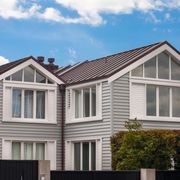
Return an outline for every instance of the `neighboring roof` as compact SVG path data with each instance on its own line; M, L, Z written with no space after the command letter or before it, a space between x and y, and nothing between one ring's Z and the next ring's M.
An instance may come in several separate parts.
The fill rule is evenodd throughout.
M59 79L63 82L65 81L60 78L62 77L58 77L57 74L55 74L52 70L48 69L46 64L40 63L37 59L32 56L29 56L24 58L8 63L5 64L0 66L0 75L8 71L21 64L25 62L30 59L34 60L34 61L40 65L48 71Z
M83 63L68 71L61 75L60 76L66 83L67 85L71 85L75 84L88 82L107 78L113 75L126 67L140 59L151 52L165 44L169 45L172 48L179 54L180 54L180 52L177 50L166 41L162 42L161 42L142 47L123 52L122 52L112 55L104 57L94 60L90 61L86 61Z

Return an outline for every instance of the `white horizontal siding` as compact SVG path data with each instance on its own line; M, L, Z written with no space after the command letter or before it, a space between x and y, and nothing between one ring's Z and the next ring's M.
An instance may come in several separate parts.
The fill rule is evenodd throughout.
M3 98L2 100L3 94L3 84L4 83L0 82L0 139L3 138L12 138L32 140L37 140L35 139L42 140L56 140L57 144L57 151L56 149L57 155L56 154L57 159L57 163L56 165L57 169L61 169L61 100L59 90L57 90L57 124L41 124L25 123L5 122L2 121L3 116L2 114L2 110ZM0 159L2 156L2 144L0 140Z
M124 126L125 121L129 119L129 93L130 95L129 86L129 73L128 73L114 81L113 84L113 92L112 99L113 97L112 104L112 110L113 128L113 133L115 133L117 132L125 129Z
M66 140L70 140L76 138L76 139L96 137L102 137L102 169L105 170L110 170L111 168L111 162L110 143L110 97L110 87L108 83L107 82L103 82L102 85L102 120L98 121L89 122L85 122L70 124L66 124L65 127L65 138ZM66 149L65 152L67 151Z

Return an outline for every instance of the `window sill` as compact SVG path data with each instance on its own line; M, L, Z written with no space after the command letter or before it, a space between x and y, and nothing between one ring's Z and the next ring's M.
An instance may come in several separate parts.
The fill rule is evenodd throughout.
M98 116L94 117L89 117L79 118L75 119L75 118L68 121L66 121L66 124L82 123L88 122L101 121L102 121L102 117Z
M51 122L45 119L41 120L33 119L17 119L19 118L15 119L17 118L13 118L10 120L4 120L1 122L5 122L12 123L10 122L15 123L13 122L18 123L32 123L39 124L37 123L42 124L57 124L57 122Z
M180 116L179 118L171 117L160 117L146 116L148 117L140 118L137 117L138 120L147 121L152 121L167 122L180 122Z

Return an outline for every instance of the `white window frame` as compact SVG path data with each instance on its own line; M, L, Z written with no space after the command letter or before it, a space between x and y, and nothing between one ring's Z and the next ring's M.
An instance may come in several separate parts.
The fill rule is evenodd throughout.
M102 120L102 82L100 81L98 81L96 82L84 84L79 85L71 87L67 87L66 92L66 122L67 124L71 123L86 122L93 121L97 121ZM83 112L81 112L82 116L79 118L75 118L75 90L81 89L79 90L83 91L81 90L84 88L90 88L94 86L96 86L96 116L83 117ZM90 107L90 116L91 114L91 105ZM81 109L83 110L83 106ZM81 94L83 93L82 91L81 93ZM83 102L83 97L82 100ZM68 101L70 100L71 102Z
M82 143L85 142L95 142L96 144L96 170L102 170L102 138L100 137L89 137L87 138L75 138L70 140L66 140L65 143L66 152L65 157L65 169L68 170L74 170L74 143L80 143L81 145L81 161L80 166L82 171ZM89 167L91 170L91 166L90 162L92 161L89 161ZM89 153L89 159L91 155L90 154L92 153ZM90 149L90 146L89 147Z
M11 82L3 80L3 97L4 95L3 102L3 121L12 122L18 122L23 123L21 122L30 123L44 123L57 124L56 114L57 110L57 84L43 84L37 83L39 84L32 83L28 83L28 84L20 82ZM45 119L37 119L35 114L34 116L32 117L34 118L24 118L24 111L22 112L23 106L21 109L21 118L16 118L12 117L12 89L15 88L23 90L41 91L45 91ZM51 100L49 96L50 91L54 91L54 99L53 104L54 108L50 107L49 109L48 107ZM6 88L9 88L10 90L10 95L6 93ZM24 106L24 98L22 97L21 101L21 105ZM8 102L9 106L9 110L6 103ZM9 113L7 113L7 108L9 111ZM36 102L33 103L36 104ZM32 112L35 113L35 112L36 111ZM35 108L34 106L33 109ZM53 118L52 116L53 114Z
M21 158L23 161L24 157L24 143L33 143L33 160L36 160L36 153L35 155L36 147L35 143L44 143L45 145L45 160L50 160L50 169L52 170L56 170L56 152L57 144L56 140L44 140L37 138L36 139L16 138L15 138L6 137L2 138L2 159L12 159L12 142L20 142L21 144Z
M180 84L178 81L168 80L164 80L156 79L152 80L148 79L144 80L145 79L137 79L133 77L131 77L130 80L130 103L131 105L133 93L131 89L132 89L131 87L133 83L135 84L139 84L144 85L144 94L142 94L142 98L144 98L144 104L145 106L144 111L142 116L138 117L137 118L137 119L142 120L159 121L176 122L180 122L180 117L173 117L172 114L172 87L179 87L180 89ZM156 88L156 116L147 116L146 113L147 104L146 99L146 87L147 85L164 86L171 88L170 89L170 105L169 103L170 112L169 110L170 116L166 117L167 116L159 116L159 103L158 88ZM131 108L132 108L130 104L130 120L131 119L135 118L131 112L132 111Z

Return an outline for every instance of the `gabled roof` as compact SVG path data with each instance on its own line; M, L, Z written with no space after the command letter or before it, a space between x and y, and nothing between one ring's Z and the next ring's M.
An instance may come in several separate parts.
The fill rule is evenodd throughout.
M1 75L14 68L23 63L24 63L29 60L33 60L34 62L38 63L38 65L42 66L45 70L49 72L54 76L60 80L64 83L64 80L61 79L61 77L58 77L57 74L54 73L54 72L47 68L47 66L45 64L41 63L35 58L33 56L29 56L24 58L8 63L5 64L0 66L0 75Z
M68 84L66 85L71 85L75 84L88 82L92 81L97 80L108 78L118 72L125 68L131 64L142 58L153 51L162 46L165 44L169 45L173 50L180 54L180 52L177 50L166 41L162 42L161 42L142 47L123 52L101 58L94 60L90 61L86 61L65 73L59 76Z

